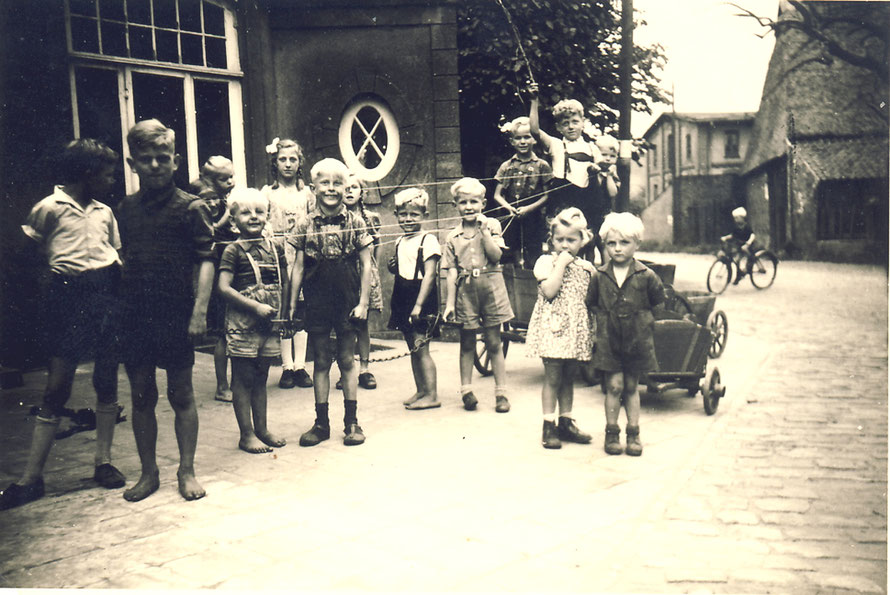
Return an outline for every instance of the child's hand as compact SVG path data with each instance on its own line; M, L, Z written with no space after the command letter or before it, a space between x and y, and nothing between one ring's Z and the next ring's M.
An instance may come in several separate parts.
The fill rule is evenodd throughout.
M530 212L529 207L525 206L517 209L515 215L521 218L523 217Z
M539 88L538 83L532 82L528 85L527 90L531 98L537 98L539 92Z
M359 303L350 313L350 318L354 320L363 320L367 319L368 311L368 307Z
M490 236L492 232L491 227L490 228L492 219L488 218L482 218L481 216L479 220L480 224L480 231L485 235Z
M455 310L453 305L446 305L444 309L443 315L443 319L448 322L452 322L455 317Z
M189 337L193 339L199 338L206 333L206 313L204 316L194 312L190 318L188 330Z
M593 175L597 174L600 170L601 169L599 165L595 163L591 163L588 165L589 175Z
M421 312L421 306L415 305L411 311L408 318L409 322L413 324L417 322L420 318Z
M555 265L564 267L569 265L573 261L575 260L575 256L571 252L564 250L558 254L555 263Z
M276 313L275 309L267 304L259 303L255 310L256 314L261 318L269 319L273 318Z

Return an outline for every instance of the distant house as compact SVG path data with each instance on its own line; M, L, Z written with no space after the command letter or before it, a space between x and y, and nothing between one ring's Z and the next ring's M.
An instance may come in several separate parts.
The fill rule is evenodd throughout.
M176 131L177 150L183 159L175 181L183 188L209 156L221 154L233 157L236 183L259 187L269 182L269 158L264 148L275 137L293 137L303 145L308 166L323 157L339 157L371 184L369 202L374 203L390 233L396 228L391 200L397 186L432 182L431 219L453 210L447 182L461 175L456 0L30 0L10 3L0 13L0 349L0 364L17 366L41 360L38 337L41 319L37 288L40 263L19 228L33 204L52 192L53 174L43 159L73 137L98 137L126 156L125 133L137 121L155 116ZM138 179L123 165L112 203L138 188ZM381 263L394 251L392 241L381 245ZM386 314L370 320L375 331L385 325ZM391 276L383 275L384 295L388 297Z
M887 82L873 72L834 57L799 30L779 28L753 131L752 146L744 164L746 202L754 232L773 248L795 256L839 260L883 260L887 258L888 151ZM826 32L843 43L858 44L866 28L855 26L856 21L890 31L890 7L884 2L806 2L817 13L838 23ZM778 20L801 18L793 6L782 4ZM875 45L871 48L887 68L886 46Z
M632 186L635 190L632 201L637 209L641 209L647 239L681 245L692 245L715 242L731 223L729 212L743 200L739 178L749 144L755 114L744 113L665 113L658 117L643 135L650 148L641 163L632 165Z

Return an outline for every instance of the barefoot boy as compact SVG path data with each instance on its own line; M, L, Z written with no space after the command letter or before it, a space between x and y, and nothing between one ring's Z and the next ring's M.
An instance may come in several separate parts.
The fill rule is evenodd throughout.
M156 119L138 122L128 133L127 141L131 156L126 160L140 180L140 190L122 201L118 210L124 265L122 295L126 316L122 335L125 367L131 386L134 434L142 468L138 483L123 493L128 501L141 501L159 488L159 473L156 460L157 422L155 411L158 399L156 368L165 368L167 377L167 396L175 415L175 429L180 455L178 474L179 491L186 500L200 499L205 493L195 476L194 460L198 431L198 420L192 383L194 353L192 340L202 335L206 328L206 310L214 274L213 257L213 234L207 205L174 186L173 177L181 158L176 152L174 132ZM195 268L197 272L197 290L193 292Z
M301 286L306 304L306 328L315 351L314 382L316 417L314 425L300 437L300 446L313 446L330 437L328 406L330 383L329 373L334 353L330 338L331 329L336 332L336 354L344 391L344 445L361 445L366 439L357 421L357 371L354 364L357 329L353 321L366 319L370 292L370 250L373 240L360 216L347 210L343 202L349 169L337 159L325 158L311 167L311 187L317 202L307 219L298 221L294 232L288 240L295 249L295 262L292 270L290 296L290 313L294 312Z
M271 360L281 355L279 335L271 320L282 319L287 280L286 261L282 239L266 239L262 234L269 216L269 201L259 190L248 188L234 188L229 203L230 216L240 232L239 239L228 245L223 252L219 269L219 292L228 305L226 313L227 353L232 360L233 374L232 382L235 414L240 432L239 448L250 453L269 453L272 447L283 447L287 441L272 434L267 427L267 399L266 386Z

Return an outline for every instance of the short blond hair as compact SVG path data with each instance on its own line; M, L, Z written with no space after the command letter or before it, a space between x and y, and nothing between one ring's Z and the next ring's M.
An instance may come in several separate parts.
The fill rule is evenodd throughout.
M148 119L136 123L129 131L127 137L127 144L131 155L141 152L146 149L151 148L166 149L175 153L175 132L156 119Z
M427 212L429 201L429 196L427 192L420 188L413 187L402 190L395 194L394 199L394 205L396 209L400 208L407 205L413 205L421 208Z
M223 175L223 168L234 168L233 163L229 158L220 155L216 155L208 158L201 168L201 176L204 177Z
M235 216L243 207L258 205L263 205L266 211L269 212L270 204L268 198L258 189L241 186L236 186L231 191L227 200L228 210L230 215Z
M310 178L314 181L321 172L330 173L340 176L345 183L350 171L347 166L342 161L332 158L324 158L314 164L310 171Z
M590 242L593 237L592 233L588 228L588 223L582 211L576 207L568 207L557 213L549 222L549 230L548 243L552 240L553 234L556 227L564 227L572 231L578 232L582 239L582 247Z
M584 108L580 101L573 99L565 99L558 102L552 109L552 114L555 120L558 121L563 118L576 114L583 118L584 118Z
M734 218L737 217L746 218L747 216L747 212L745 208L743 207L739 207L737 208L732 210L731 214Z
M511 121L506 123L500 127L501 132L503 132L512 136L516 135L516 130L521 126L530 126L530 120L528 116L520 116Z
M623 212L619 213L610 213L606 216L602 225L599 230L599 236L605 241L609 234L614 232L625 238L633 239L639 243L643 240L644 232L644 226L642 220L638 217L629 212Z
M458 194L461 193L477 196L484 197L486 193L486 188L478 179L470 177L464 177L453 184L450 189L451 196L456 199Z

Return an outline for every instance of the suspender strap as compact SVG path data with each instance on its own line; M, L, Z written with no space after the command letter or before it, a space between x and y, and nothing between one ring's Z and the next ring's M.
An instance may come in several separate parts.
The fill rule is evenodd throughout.
M425 239L428 234L424 234L419 244L417 256L415 269L413 279L415 280L419 280L424 271L423 250L423 246Z
M274 260L274 266L278 280L279 295L280 297L279 301L278 318L282 318L284 305L283 281L281 278L279 257L278 252L274 244L270 240L266 239L266 246L271 250ZM244 252L253 271L255 276L256 286L264 286L259 265L244 245L239 238L238 242ZM271 265L262 265L268 268Z

